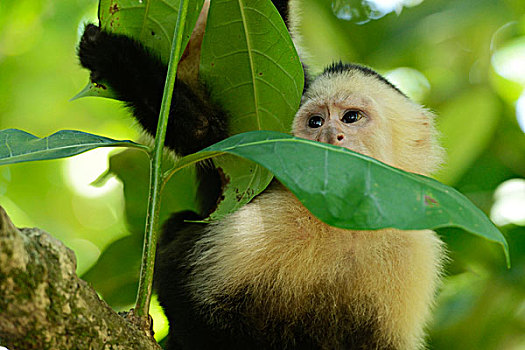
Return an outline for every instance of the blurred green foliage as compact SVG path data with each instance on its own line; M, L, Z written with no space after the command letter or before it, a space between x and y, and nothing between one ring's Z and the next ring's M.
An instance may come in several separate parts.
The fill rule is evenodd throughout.
M436 112L449 158L436 178L457 188L497 221L508 240L513 267L507 270L499 247L455 230L440 231L449 248L451 258L430 330L429 349L525 349L525 136L518 123L516 103L525 92L525 3L521 0L448 0L400 1L408 6L381 16L374 12L374 20L364 20L370 11L360 11L357 17L351 17L338 6L349 4L361 7L361 1L338 1L335 8L342 19L335 18L331 0L302 0L303 55L312 71L320 71L323 66L339 59L366 64L385 74L418 102L423 103ZM109 173L108 150L98 150L66 160L12 165L0 168L0 202L17 226L37 226L48 231L74 249L78 258L78 271L117 309L127 308L134 300L142 242L147 193L147 160L144 154L130 150L112 158ZM61 129L77 129L119 139L138 139L141 134L118 101L96 98L67 101L86 85L88 75L77 63L75 48L83 23L96 19L97 1L1 0L0 5L0 129L20 128L42 137ZM183 207L174 200L180 196L191 209L193 188L191 175L182 182L174 180L165 194L162 217ZM104 172L96 187L88 185ZM508 179L522 179L511 187ZM495 191L504 182L506 190L500 189L495 197Z

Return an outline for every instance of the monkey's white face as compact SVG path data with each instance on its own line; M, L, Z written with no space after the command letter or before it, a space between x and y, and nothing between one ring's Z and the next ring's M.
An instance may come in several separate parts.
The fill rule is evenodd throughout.
M438 167L442 160L443 152L437 141L437 132L434 127L433 114L411 101L386 83L373 76L365 75L358 71L350 71L337 74L322 75L314 80L304 96L304 101L294 120L292 133L299 137L340 146L377 159L392 166L408 171L428 175Z
M351 93L346 95L332 96L328 99L309 99L299 110L294 121L294 135L299 137L340 146L375 158L387 163L392 163L393 159L392 155L391 132L386 120L382 120L380 113L380 108L372 98L356 93Z

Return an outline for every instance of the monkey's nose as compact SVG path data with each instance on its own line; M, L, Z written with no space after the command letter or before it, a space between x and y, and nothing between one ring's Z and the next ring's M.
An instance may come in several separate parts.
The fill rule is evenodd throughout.
M329 143L329 144L338 146L342 143L345 138L345 134L333 127L329 127L321 131L321 133L318 138L317 141L325 143Z
M317 141L334 145L339 145L343 142L344 138L344 134L335 132L331 131L333 132L325 132L321 134L317 140Z
M342 145L344 138L344 134L342 133L337 133L332 135L331 135L328 141L330 144L338 146Z

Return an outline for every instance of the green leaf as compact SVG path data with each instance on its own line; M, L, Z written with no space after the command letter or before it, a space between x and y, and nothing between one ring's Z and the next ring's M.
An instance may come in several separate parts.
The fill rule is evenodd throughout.
M108 98L117 99L116 95L110 87L105 84L97 83L90 81L82 90L69 100L72 101L80 98L87 97L104 97Z
M180 0L100 0L99 5L99 18L101 27L106 30L112 32L127 35L139 41L145 46L160 56L164 62L168 62L172 40L179 9ZM187 22L185 27L182 48L186 47L202 7L204 0L192 0L188 11Z
M460 193L454 189L428 177L410 173L394 168L374 159L340 147L298 138L275 132L252 132L236 135L209 147L199 153L185 157L175 167L180 168L199 160L218 156L224 153L236 155L258 163L271 171L316 217L329 224L340 228L360 230L387 228L391 227L406 230L433 229L444 227L458 227L501 245L509 262L507 242L503 236L485 214Z
M286 27L279 14L270 1L264 0L245 1L241 0L228 0L226 1L211 1L207 26L202 48L200 75L209 87L213 99L219 102L231 115L230 129L232 134L254 130L273 130L288 133L301 98L304 78L302 67Z
M139 275L141 258L141 254L143 243L143 234L134 234L119 239L113 242L107 247L99 258L95 265L82 275L82 279L90 283L104 299L108 304L117 309L123 309L127 307L135 301Z
M288 132L300 102L303 88L304 77L302 67L284 22L270 1L266 0L228 0L211 2L201 56L200 76L210 90L212 99L230 113L229 123L230 135L255 130L269 130ZM267 170L249 162L229 159L228 157L218 160L216 165L221 168L225 176L229 181L223 192L224 197L212 217L218 218L236 209L246 203L270 183L272 176Z
M15 129L0 130L0 165L31 161L55 159L73 156L98 147L132 147L147 150L147 147L127 140L115 140L101 136L73 130L62 130L44 138L39 138L33 135L23 131Z
M227 182L222 193L223 198L216 209L207 220L217 220L224 216L237 210L248 202L256 195L263 191L269 184L274 177L268 170L253 162L230 155L224 155L213 160L216 166L222 173Z

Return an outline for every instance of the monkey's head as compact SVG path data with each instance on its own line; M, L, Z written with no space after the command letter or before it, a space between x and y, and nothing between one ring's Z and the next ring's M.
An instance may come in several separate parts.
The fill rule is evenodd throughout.
M443 158L443 151L438 143L433 114L411 100L379 74L363 66L335 63L313 80L303 97L302 105L296 115L293 125L293 135L300 137L341 146L377 159L383 162L407 171L428 175L438 168Z

